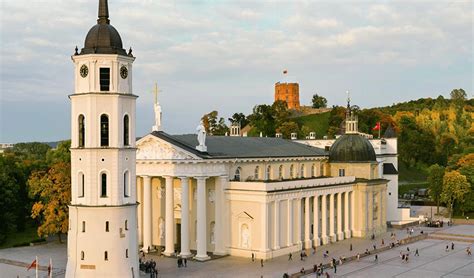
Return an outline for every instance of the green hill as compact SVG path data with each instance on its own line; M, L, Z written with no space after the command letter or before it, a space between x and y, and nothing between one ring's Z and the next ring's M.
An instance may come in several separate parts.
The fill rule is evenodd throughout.
M317 139L318 138L322 138L323 136L328 134L330 112L326 112L324 113L307 115L298 117L291 119L293 120L300 126L306 126L312 132L316 132Z

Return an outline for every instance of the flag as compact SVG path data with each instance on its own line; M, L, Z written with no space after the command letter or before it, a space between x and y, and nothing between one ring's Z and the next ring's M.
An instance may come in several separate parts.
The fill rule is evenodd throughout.
M36 258L27 269L28 272L31 268L35 267L36 269L37 262Z
M381 125L380 122L377 122L376 126L372 129L375 130L380 130L381 129Z
M287 69L283 70L283 74L287 74L289 72L286 70Z

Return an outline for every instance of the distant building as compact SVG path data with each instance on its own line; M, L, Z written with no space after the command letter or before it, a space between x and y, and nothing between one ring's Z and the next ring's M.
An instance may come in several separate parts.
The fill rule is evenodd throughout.
M11 143L0 143L0 153L3 153L6 149L11 148L15 145Z
M279 100L284 101L288 104L288 109L293 109L298 110L300 109L299 90L299 84L297 83L282 83L279 82L275 83L275 94L274 101L278 101Z

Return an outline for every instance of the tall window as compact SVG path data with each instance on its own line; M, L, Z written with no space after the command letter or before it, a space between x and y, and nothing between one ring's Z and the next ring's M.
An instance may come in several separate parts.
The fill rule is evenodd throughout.
M103 91L109 91L110 81L110 68L100 68L100 90Z
M85 256L84 251L81 251L81 260L84 260Z
M254 179L257 180L259 179L259 166L256 166L255 169L254 175Z
M82 232L85 232L86 230L86 222L84 221L82 221Z
M81 172L79 173L78 182L79 183L78 190L78 197L84 197L85 180L85 177L83 173Z
M128 220L125 220L125 230L128 230Z
M342 176L340 177L345 176L345 169L339 169L339 176Z
M109 232L109 221L106 221L105 226L105 231L108 232Z
M80 114L78 120L78 147L84 147L85 145L85 119L84 115Z
M279 174L278 176L281 181L284 177L283 170L284 170L283 165L280 165L279 168Z
M315 177L315 164L312 164L311 169L311 177Z
M270 180L271 178L271 167L269 164L266 169L265 178L266 180Z
M130 195L129 177L129 173L127 170L124 174L124 197L129 197Z
M127 259L128 257L128 249L126 249L126 254L125 255Z
M236 181L240 181L241 179L241 168L239 167L235 170L234 179Z
M107 175L104 173L102 173L101 176L101 197L107 197Z
M305 177L305 166L303 163L300 168L300 177L303 178Z
M100 132L101 142L101 146L109 146L109 120L107 115L103 114L102 114L100 118Z
M294 178L294 166L292 163L290 166L290 177L293 178Z
M124 127L123 134L123 138L124 146L129 146L129 116L127 115L124 116L123 125L123 129Z
M108 253L106 250L104 253L104 260L107 261L108 261Z

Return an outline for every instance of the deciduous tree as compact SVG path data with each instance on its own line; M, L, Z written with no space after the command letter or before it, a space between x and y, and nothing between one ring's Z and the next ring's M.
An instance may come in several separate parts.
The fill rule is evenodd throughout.
M453 209L455 203L457 203L463 215L464 215L464 209L463 204L465 200L466 195L471 191L470 187L465 176L461 174L457 171L449 171L445 173L443 180L443 190L441 196L441 200L447 204L450 213L450 217L452 217Z
M436 202L437 206L437 214L439 214L439 206L440 202L441 194L443 190L443 181L445 170L445 168L437 164L433 164L435 165L430 166L428 170L429 175L428 176L429 189L429 193L433 200Z
M327 99L325 97L321 96L317 95L319 94L314 94L312 98L312 107L315 108L326 108L327 106Z

